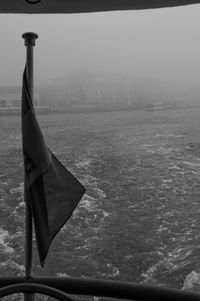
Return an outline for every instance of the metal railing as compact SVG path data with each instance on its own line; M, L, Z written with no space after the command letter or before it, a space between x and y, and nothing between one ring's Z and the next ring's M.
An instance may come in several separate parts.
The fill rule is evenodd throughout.
M0 298L16 293L38 293L50 296L60 300L71 301L73 300L69 295L107 297L121 299L133 300L150 301L150 300L157 301L184 301L189 300L193 301L200 300L200 294L173 289L150 286L146 286L138 284L126 282L115 281L72 278L62 277L63 278L47 277L33 277L29 278L21 277L0 277Z

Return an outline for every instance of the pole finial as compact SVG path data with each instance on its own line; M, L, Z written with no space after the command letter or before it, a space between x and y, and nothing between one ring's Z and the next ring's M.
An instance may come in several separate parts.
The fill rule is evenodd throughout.
M32 32L27 32L23 34L22 37L23 39L24 37L25 42L25 46L32 45L30 46L35 46L35 41L38 37L38 35L36 33Z

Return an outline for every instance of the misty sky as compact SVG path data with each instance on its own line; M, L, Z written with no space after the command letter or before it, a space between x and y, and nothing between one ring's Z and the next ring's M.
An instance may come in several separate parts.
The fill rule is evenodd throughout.
M200 82L200 4L191 6L140 11L111 12L83 14L63 15L0 15L1 54L0 59L0 85L21 85L22 72L25 62L25 48L21 34L27 31L34 31L40 36L36 42L35 53L35 85L48 82L54 78L73 70L107 71L127 73L140 78L155 78L193 81Z

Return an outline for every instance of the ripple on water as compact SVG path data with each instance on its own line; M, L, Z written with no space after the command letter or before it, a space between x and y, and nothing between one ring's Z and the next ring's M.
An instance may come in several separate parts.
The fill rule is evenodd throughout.
M14 249L11 247L10 247L8 242L5 241L8 239L10 239L10 235L8 231L3 229L4 228L0 228L0 243L1 253L3 252L5 254L12 254L14 253Z
M184 281L183 285L182 290L189 291L195 291L199 293L200 291L200 272L198 272L195 270L193 271L187 275Z
M11 188L10 191L11 194L19 194L23 195L24 189L24 183L20 183L18 187L14 188Z

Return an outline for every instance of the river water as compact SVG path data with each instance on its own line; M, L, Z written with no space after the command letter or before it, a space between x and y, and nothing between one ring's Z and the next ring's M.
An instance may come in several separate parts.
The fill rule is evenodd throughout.
M200 108L178 110L106 112L44 115L39 115L39 121L47 144L59 159L86 187L86 193L70 219L57 236L52 245L43 271L39 266L37 250L34 243L34 275L42 275L102 278L129 281L145 284L189 290L200 291L200 127ZM24 275L24 214L23 191L23 166L22 161L20 116L0 116L0 123L0 274L7 276Z

